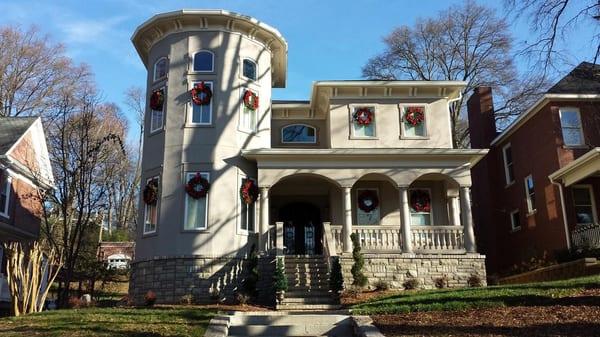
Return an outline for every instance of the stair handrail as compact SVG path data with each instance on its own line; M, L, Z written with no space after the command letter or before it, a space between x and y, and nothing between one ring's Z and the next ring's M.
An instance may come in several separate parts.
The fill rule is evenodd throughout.
M331 229L331 223L329 222L323 222L323 255L327 257L337 256L337 253Z

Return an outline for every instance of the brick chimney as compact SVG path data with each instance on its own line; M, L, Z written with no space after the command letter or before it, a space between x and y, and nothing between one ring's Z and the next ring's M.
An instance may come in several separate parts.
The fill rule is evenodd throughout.
M476 87L467 102L467 106L471 147L471 148L478 149L482 149L489 148L492 141L497 136L494 114L492 91L490 87Z

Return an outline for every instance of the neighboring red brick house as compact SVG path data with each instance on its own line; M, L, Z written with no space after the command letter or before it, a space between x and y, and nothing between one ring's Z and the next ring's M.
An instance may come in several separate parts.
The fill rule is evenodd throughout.
M53 178L41 119L37 117L0 117L0 243L11 241L29 241L37 239L39 235L41 219L41 205L35 197L37 189L48 189L53 187ZM2 263L0 267L0 301L9 300L5 280L6 261L0 244L0 259Z
M135 242L100 242L98 249L98 256L99 260L107 262L108 268L117 268L115 269L127 268L134 257L135 246Z
M598 224L598 207L600 203L600 94L600 66L589 63L582 63L557 83L530 108L501 133L497 134L493 111L492 91L489 87L478 87L468 101L468 110L472 148L490 148L489 153L472 170L473 187L472 192L474 221L479 226L475 229L480 251L487 255L488 273L508 274L517 265L545 255L551 259L557 252L585 246L589 248L600 247L600 228Z

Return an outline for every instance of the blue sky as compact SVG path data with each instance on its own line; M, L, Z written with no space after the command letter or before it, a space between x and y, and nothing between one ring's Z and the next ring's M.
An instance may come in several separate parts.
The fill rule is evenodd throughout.
M298 1L276 0L181 1L167 0L158 1L144 0L65 1L57 0L0 0L0 24L20 24L24 29L34 24L43 32L49 34L52 40L65 44L69 56L79 63L88 63L95 74L98 85L106 100L114 102L123 107L123 92L132 85L145 86L145 69L130 41L131 35L137 26L157 13L184 8L222 8L252 16L278 29L289 42L287 88L274 90L274 99L305 99L309 96L312 82L317 80L348 79L360 78L361 68L367 60L383 49L382 38L398 25L411 25L421 17L431 16L453 4L463 1L409 0L334 0L306 0ZM570 52L572 65L578 63L590 55L592 28L584 27L570 36L569 41L559 46ZM513 34L521 41L532 37L528 35L526 17L518 23L513 24ZM493 1L488 4L503 13L500 1Z

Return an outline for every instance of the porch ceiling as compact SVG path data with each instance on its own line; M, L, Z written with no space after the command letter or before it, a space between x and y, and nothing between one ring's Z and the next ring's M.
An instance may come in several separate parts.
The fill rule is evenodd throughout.
M566 186L572 185L588 177L600 176L600 147L596 147L591 150L579 158L553 173L549 177L551 181L556 182L560 181Z

